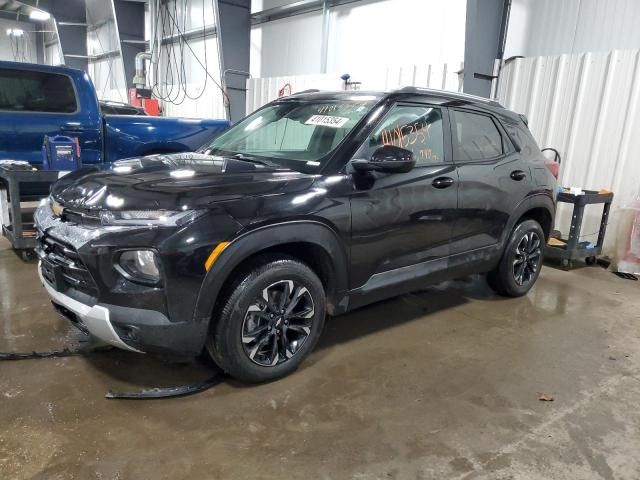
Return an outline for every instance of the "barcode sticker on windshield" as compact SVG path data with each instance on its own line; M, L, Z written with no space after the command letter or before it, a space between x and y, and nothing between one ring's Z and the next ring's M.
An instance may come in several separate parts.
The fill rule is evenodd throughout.
M334 128L340 128L346 124L349 120L349 118L343 117L324 115L314 115L306 121L305 124L310 125L316 125L329 127Z

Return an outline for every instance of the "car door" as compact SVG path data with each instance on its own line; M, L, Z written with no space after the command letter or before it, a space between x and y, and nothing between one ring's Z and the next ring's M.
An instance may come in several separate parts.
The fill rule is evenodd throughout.
M453 160L457 168L459 181L458 192L459 199L458 212L451 244L451 253L454 254L494 246L499 243L509 220L511 214L531 189L531 173L521 154L515 149L504 129L496 117L482 110L464 109L450 109L453 151Z
M100 120L88 105L82 105L72 79L69 75L28 69L0 68L0 112L3 136L8 135L11 128L11 139L2 142L2 154L4 158L28 161L35 164L43 162L41 150L45 135L53 136L60 135L78 138L83 162L96 163L101 156L101 145Z
M392 284L427 271L429 262L435 270L441 268L449 253L449 243L454 224L457 201L457 177L455 168L451 161L449 125L446 108L419 104L396 104L389 110L355 154L354 159L370 158L376 149L386 145L393 145L411 150L417 165L407 173L353 172L354 191L351 197L352 221L352 264L351 287L357 288L367 284L366 289L382 288L387 281Z

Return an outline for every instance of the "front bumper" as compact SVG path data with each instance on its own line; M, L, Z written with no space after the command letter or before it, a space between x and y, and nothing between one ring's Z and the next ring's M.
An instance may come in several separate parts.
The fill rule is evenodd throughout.
M194 309L205 273L203 266L211 245L204 246L193 241L196 236L215 237L206 229L216 223L207 221L196 230L183 229L179 230L121 227L92 228L53 215L47 204L36 210L35 218L39 244L36 250L41 260L38 273L57 311L81 329L110 344L126 350L147 353L155 352L185 356L199 355L202 351L208 330L209 318L194 318ZM165 249L159 253L163 270L163 283L157 286L142 285L129 280L114 266L119 252L124 249L156 247L161 244Z
M57 291L46 282L42 275L42 266L40 262L38 265L38 273L41 281L55 305L62 308L75 316L75 319L69 318L69 314L65 315L68 319L78 323L90 333L97 338L107 343L122 349L141 353L145 353L126 344L117 334L110 320L110 310L104 306L98 305L90 306L82 303L62 293Z

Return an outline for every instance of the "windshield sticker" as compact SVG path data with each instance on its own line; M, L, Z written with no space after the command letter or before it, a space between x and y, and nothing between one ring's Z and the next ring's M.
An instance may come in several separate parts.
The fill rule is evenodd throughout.
M339 114L348 115L354 113L359 113L364 111L368 108L367 104L350 102L349 103L335 104L326 104L317 106L316 109L318 114Z
M334 116L326 115L314 115L305 122L306 125L313 125L324 126L334 128L340 128L344 126L349 120L349 118L343 117Z

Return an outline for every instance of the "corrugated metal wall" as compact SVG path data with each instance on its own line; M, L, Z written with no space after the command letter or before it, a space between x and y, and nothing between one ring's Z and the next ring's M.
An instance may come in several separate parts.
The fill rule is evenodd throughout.
M529 57L544 55L555 55L569 53L604 52L616 49L633 49L640 48L640 30L637 25L640 14L640 1L636 0L513 0L506 49L506 57L518 55Z
M362 0L336 6L329 0L328 17L325 22L321 11L302 14L254 25L251 34L251 72L254 77L269 77L334 72L352 74L375 66L394 67L413 64L419 61L426 63L456 63L464 60L465 27L466 23L466 0ZM268 9L278 5L297 3L292 0L252 0L252 9ZM323 27L327 28L326 43L323 43ZM326 53L326 66L323 60L322 51Z
M605 245L606 253L613 253L625 244L624 232L619 231L621 212L620 207L630 202L640 188L640 134L640 50L616 50L606 53L589 53L516 59L507 63L502 72L496 96L505 107L527 115L531 130L541 147L549 146L558 149L562 155L561 185L592 189L608 188L616 194ZM599 211L594 209L588 210L584 228L584 240L595 241L597 237ZM567 232L570 218L570 210L561 204L555 226Z
M361 90L391 90L407 86L415 86L454 91L462 91L462 77L457 73L463 69L463 64L438 64L436 65L414 65L406 67L388 68L384 70L364 72L353 74L351 80L361 82ZM291 87L291 94L308 89L333 90L341 90L343 84L339 74L320 74L262 78L255 78L247 80L247 114L252 112L263 105L277 98L279 90L289 83Z

